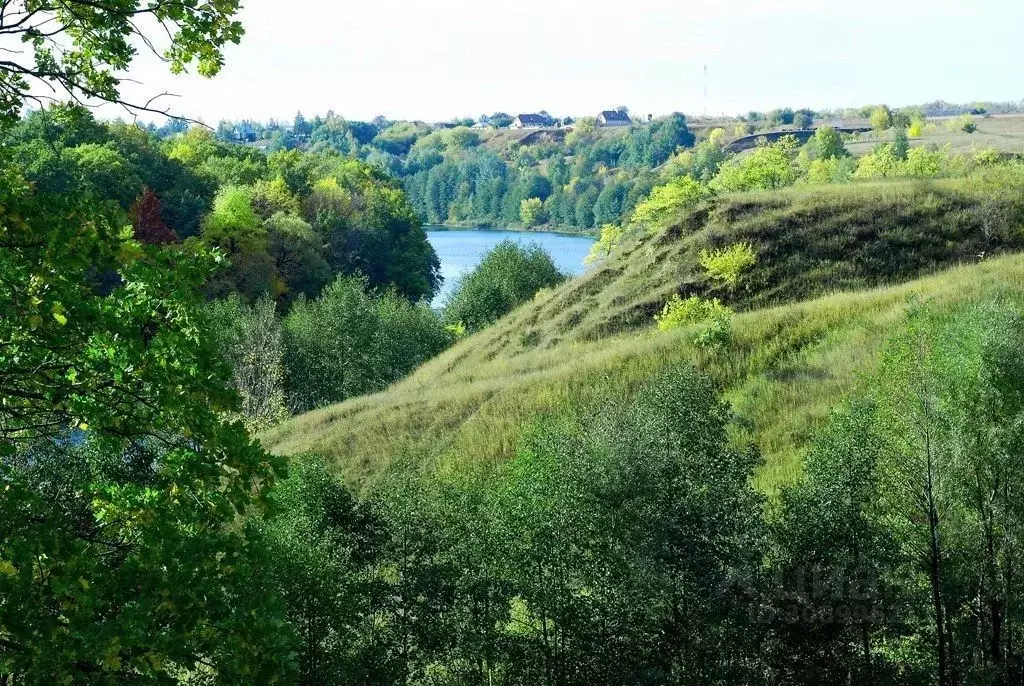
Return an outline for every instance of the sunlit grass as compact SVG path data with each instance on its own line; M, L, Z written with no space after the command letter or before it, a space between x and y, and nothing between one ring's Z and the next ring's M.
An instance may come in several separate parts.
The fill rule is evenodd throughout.
M328 458L350 481L367 487L398 464L426 469L490 463L510 457L528 420L542 412L599 412L602 404L629 397L640 385L674 363L692 362L712 376L736 411L735 436L738 441L755 443L765 457L758 484L770 491L798 475L802 456L812 431L855 382L858 374L870 372L881 344L898 327L910 297L927 298L939 309L987 295L1024 299L1024 257L1010 256L957 268L913 282L861 292L830 295L815 300L740 314L734 321L732 341L726 349L706 350L694 345L692 327L663 333L651 328L592 341L568 341L550 348L529 348L493 353L503 336L511 335L510 319L455 346L385 392L356 399L298 417L264 436L269 449L288 454L314 450Z

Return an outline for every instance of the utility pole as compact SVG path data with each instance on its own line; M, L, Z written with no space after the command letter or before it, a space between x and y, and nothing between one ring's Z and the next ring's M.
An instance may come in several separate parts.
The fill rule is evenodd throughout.
M707 117L707 107L708 85L708 69L705 63L703 67L704 75L704 90L703 115L706 120Z

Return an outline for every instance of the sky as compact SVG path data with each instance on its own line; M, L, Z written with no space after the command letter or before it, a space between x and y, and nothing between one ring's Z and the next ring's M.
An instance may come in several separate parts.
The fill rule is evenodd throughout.
M883 102L896 106L942 99L955 102L1024 99L1024 60L1019 59L1019 32L1024 23L1024 2L1017 0L933 0L913 3L896 0L676 0L410 1L248 0L239 16L247 31L240 45L227 48L225 69L211 81L196 76L172 77L154 57L140 57L130 76L141 84L126 84L124 94L143 100L165 89L181 96L165 102L176 112L213 124L222 119L291 119L299 110L308 116L332 110L350 119L390 118L435 121L499 111L513 113L546 110L557 116L595 114L602 109L626 104L634 114L735 114L783 106L833 108Z

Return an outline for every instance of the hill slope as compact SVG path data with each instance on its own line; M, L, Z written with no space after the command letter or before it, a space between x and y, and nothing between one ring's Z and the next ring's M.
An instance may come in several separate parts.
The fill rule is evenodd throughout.
M599 413L602 403L631 395L639 385L669 365L690 360L713 376L737 411L736 438L754 440L766 458L761 478L765 488L794 478L810 432L853 382L858 371L870 369L879 347L898 324L910 297L925 297L944 308L974 297L997 295L1024 299L1024 257L1007 256L949 269L951 265L978 260L979 253L1020 249L1024 211L1013 195L997 196L964 185L936 183L846 187L727 198L677 217L661 230L627 247L601 267L537 298L483 332L464 340L386 391L295 417L263 437L268 448L286 455L311 450L322 453L352 482L366 486L395 466L441 469L458 464L486 464L512 455L524 423L539 412ZM741 239L753 242L760 256L759 264L747 277L747 287L728 300L739 309L729 347L715 351L694 346L692 329L662 333L652 329L652 316L673 292L728 295L702 277L696 257L703 246L728 244Z

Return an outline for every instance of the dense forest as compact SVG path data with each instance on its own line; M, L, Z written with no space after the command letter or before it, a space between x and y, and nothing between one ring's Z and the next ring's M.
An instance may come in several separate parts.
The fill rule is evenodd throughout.
M465 126L435 131L407 122L297 121L268 153L199 127L168 125L161 130L97 120L81 102L38 106L31 84L58 85L72 97L149 110L121 100L120 79L153 21L167 31L169 68L216 76L225 47L242 39L237 3L63 1L0 12L0 33L22 37L27 51L0 62L0 684L413 684L423 686L690 684L1016 684L1024 680L1022 443L1024 439L1024 293L1019 250L1024 163L997 153L911 145L929 123L924 112L872 108L872 123L892 138L856 160L838 131L822 126L805 145L787 136L736 157L726 151L722 129L693 133L679 114L608 137L582 119L564 139L494 154ZM436 417L458 402L476 422L475 443L501 444L507 460L477 460L471 443L444 445L431 470L416 462L413 420L395 437L371 487L343 482L327 455L331 440L354 442L353 402L372 410L373 396L441 352L434 363L464 372L474 396L432 381L441 399L396 387L405 416ZM861 366L805 437L795 477L767 485L758 478L764 461L747 414L784 394L764 394L734 408L719 383L723 373L767 369L778 380L825 386L831 373L778 366L839 332L870 352L830 362ZM440 311L425 305L439 285L439 264L422 227L423 220L600 226L595 272L574 284L538 247L503 242L459 282ZM528 348L561 366L557 390L545 389L513 431L493 431L501 383L479 374L474 354L505 368L525 390L542 369L529 367ZM644 344L687 357L670 365L635 359L618 370L647 376L613 388L609 371L590 375L583 390L567 382L586 354L605 357ZM295 413L324 417L342 437L306 436L317 449L287 456L268 451L268 430ZM927 275L956 293L942 301L878 291L803 303L838 286L891 284ZM649 253L653 267L606 303L628 313L570 340L604 292ZM813 330L813 313L829 307L835 320L872 310L887 328ZM764 309L763 346L737 324L741 310L783 302L796 310ZM965 136L978 128L971 114L949 125ZM564 319L567 327L544 338L533 327ZM784 123L812 113L782 109L767 119ZM804 186L781 211L780 188ZM389 434L393 417L377 415L371 422ZM687 245L701 231L718 241ZM655 271L678 259L686 271Z

